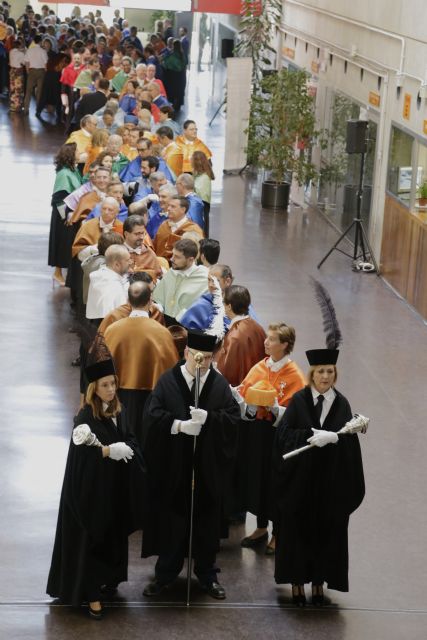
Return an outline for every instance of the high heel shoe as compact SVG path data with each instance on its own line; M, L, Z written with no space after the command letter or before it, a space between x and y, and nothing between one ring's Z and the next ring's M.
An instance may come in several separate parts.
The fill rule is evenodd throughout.
M103 610L102 605L100 609L94 609L92 608L90 602L88 606L89 615L92 619L97 620L101 620L103 617Z
M305 607L306 603L306 598L304 590L304 585L292 585L292 601L295 606L301 607Z
M313 606L323 606L324 602L323 585L312 585L312 602Z
M55 286L57 286L61 287L65 287L65 281L60 279L55 275L53 275L52 278L52 287L54 290Z

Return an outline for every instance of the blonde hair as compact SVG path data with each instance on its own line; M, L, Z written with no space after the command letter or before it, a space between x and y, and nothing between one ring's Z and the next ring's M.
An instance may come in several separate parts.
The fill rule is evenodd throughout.
M109 138L109 134L107 130L105 129L96 129L92 135L91 143L92 147L105 147L107 143Z
M278 336L281 343L288 343L287 347L285 351L285 355L290 354L293 350L295 343L296 335L294 327L289 326L282 322L279 323L273 323L268 326L268 330L275 332Z
M331 366L334 368L334 372L335 376L334 375L333 385L336 383L337 379L337 369L336 365L312 365L314 366L310 366L307 376L307 381L308 385L312 386L314 384L313 379L313 375L316 369L320 366Z
M108 406L105 412L103 408L103 402L96 392L97 382L99 381L89 382L86 392L85 398L86 404L91 407L94 417L98 419L114 417L121 411L121 405L116 392L113 400L108 405ZM118 387L118 377L114 375L116 390Z

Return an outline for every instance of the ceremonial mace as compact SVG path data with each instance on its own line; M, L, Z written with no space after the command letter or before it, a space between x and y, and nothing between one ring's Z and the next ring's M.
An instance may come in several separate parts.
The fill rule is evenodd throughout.
M187 598L186 602L187 608L190 604L191 577L192 571L192 556L193 534L194 501L195 485L195 472L194 459L196 447L197 436L193 436L193 446L192 469L191 495L190 510L190 528L189 539L188 554L187 577ZM202 353L198 352L193 356L196 364L195 387L195 409L197 409L199 404L200 384L200 370L201 366L204 361L204 357Z
M343 428L336 433L338 434L345 434L366 433L370 419L360 414L354 414L353 418L345 424ZM282 456L284 460L291 458L300 454L301 453L310 449L316 445L312 444L308 444L308 445L301 447L286 454Z

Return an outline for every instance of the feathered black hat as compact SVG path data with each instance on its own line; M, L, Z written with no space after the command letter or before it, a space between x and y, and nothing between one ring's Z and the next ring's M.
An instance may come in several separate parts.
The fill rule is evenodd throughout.
M112 375L116 375L114 363L110 352L105 342L104 336L100 333L97 333L96 327L90 323L81 321L78 328L78 332L87 351L87 359L85 368L85 372L88 382L94 382L105 376Z
M214 335L210 335L202 332L194 331L188 331L187 346L190 348L198 351L209 352L213 352L215 348L217 341L217 337Z
M318 281L312 278L312 283L315 290L315 296L321 310L326 341L326 349L314 349L306 351L307 358L311 366L326 365L335 365L337 361L339 353L338 347L342 342L342 336L332 301L325 287Z

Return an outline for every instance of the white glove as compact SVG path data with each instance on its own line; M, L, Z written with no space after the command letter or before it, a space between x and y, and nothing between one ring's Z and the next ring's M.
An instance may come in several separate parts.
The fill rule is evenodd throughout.
M109 457L114 460L118 461L123 460L127 463L127 461L132 459L134 452L126 443L122 442L118 442L109 445Z
M312 428L314 435L307 439L307 442L313 445L318 447L322 447L328 444L334 444L338 442L338 434L334 432L315 429L316 428Z
M201 422L197 422L192 419L184 421L181 421L180 426L180 432L193 436L198 436L200 433L202 426Z
M207 411L200 408L197 409L191 406L190 407L190 411L193 422L197 422L203 425L205 424L207 417Z
M230 389L232 393L233 397L238 403L240 405L244 400L239 391L238 392L238 387L234 387L231 385L230 384Z
M278 403L277 397L276 399L275 397L274 405L270 407L270 410L273 415L277 417L276 418L279 416L280 410L280 406Z
M146 196L146 200L149 202L159 202L159 196L156 194L148 194L150 195Z

